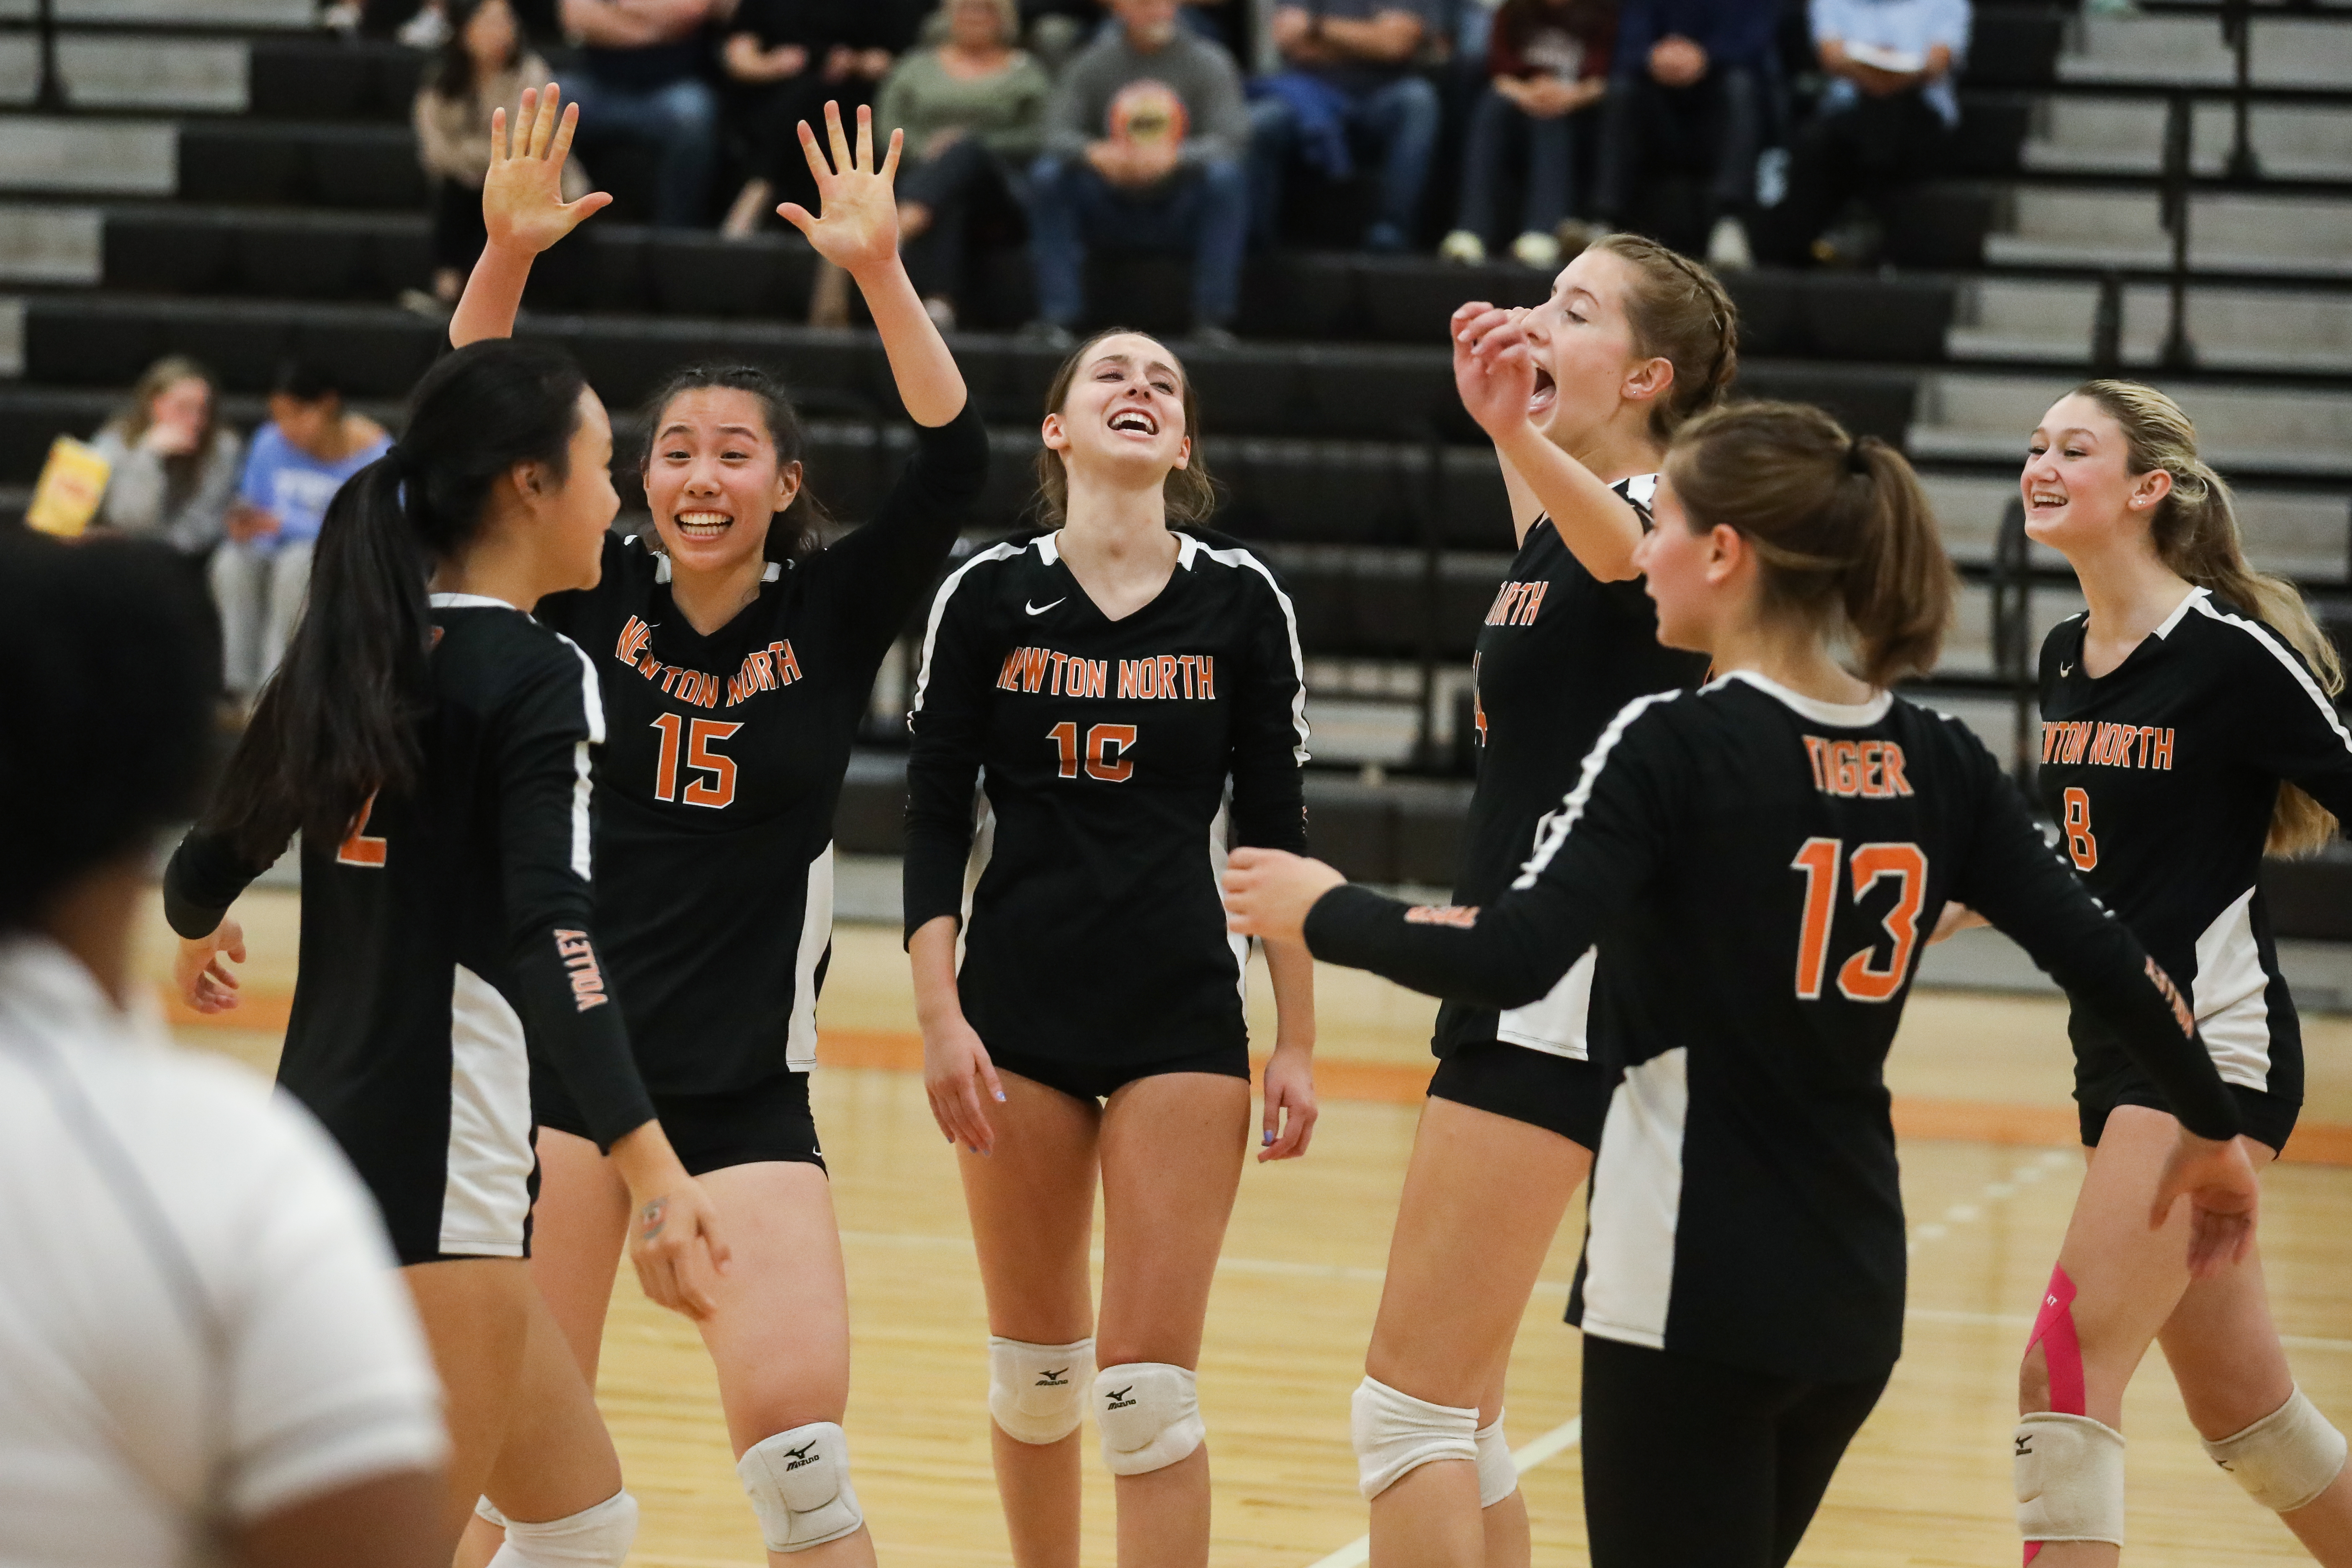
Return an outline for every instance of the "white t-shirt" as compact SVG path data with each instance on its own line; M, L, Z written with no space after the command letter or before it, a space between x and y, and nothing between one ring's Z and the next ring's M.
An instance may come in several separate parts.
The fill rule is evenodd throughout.
M437 1383L373 1205L330 1142L306 1116L242 1068L173 1050L154 1021L125 1016L71 955L42 938L0 940L0 1564L97 1568L215 1562L222 1530L374 1476L436 1464L445 1451Z

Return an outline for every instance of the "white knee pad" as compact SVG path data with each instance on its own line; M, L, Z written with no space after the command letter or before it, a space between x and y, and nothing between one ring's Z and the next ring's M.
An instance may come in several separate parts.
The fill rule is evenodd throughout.
M989 1341L990 1364L989 1410L997 1426L1013 1439L1031 1446L1055 1443L1075 1432L1082 1423L1087 1393L1095 1373L1092 1338L1061 1345L1040 1345L995 1336Z
M2203 1443L2206 1453L2223 1469L2229 1472L2257 1502L2283 1513L2309 1505L2334 1481L2346 1464L2348 1442L2297 1388L2279 1409L2229 1437Z
M805 1425L766 1438L745 1452L736 1468L761 1523L764 1542L771 1552L795 1552L848 1536L865 1524L850 1479L845 1435L837 1424L825 1422Z
M1107 1466L1116 1475L1129 1476L1152 1472L1186 1459L1205 1439L1205 1427L1198 1410L1195 1373L1190 1369L1170 1363L1124 1363L1100 1370L1092 1383L1096 1417Z
M638 1504L625 1489L596 1506L566 1517L541 1523L500 1518L507 1538L491 1560L489 1568L620 1568L634 1542L638 1523Z
M1498 1412L1496 1421L1475 1433L1480 1507L1486 1510L1504 1500L1518 1489L1518 1472L1504 1433L1503 1412Z
M502 1531L508 1526L509 1521L485 1494L478 1498L474 1512L480 1518Z
M1480 1463L1476 1407L1446 1406L1418 1399L1367 1376L1351 1397L1351 1437L1359 1463L1360 1492L1368 1501L1376 1498L1411 1471L1432 1462L1460 1460ZM1488 1489L1486 1466L1480 1465L1480 1489L1483 1507ZM1501 1457L1507 1468L1510 1464L1507 1449ZM1494 1500L1509 1495L1507 1488Z
M2095 1541L2123 1546L2125 1514L2125 1438L2120 1433L2088 1416L2038 1411L2021 1417L2016 1428L2013 1474L2021 1534L2028 1542Z

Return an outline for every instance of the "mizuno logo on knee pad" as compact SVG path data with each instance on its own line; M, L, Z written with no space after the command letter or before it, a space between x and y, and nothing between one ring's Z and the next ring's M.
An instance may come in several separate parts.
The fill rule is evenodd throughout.
M1064 1344L1042 1345L999 1337L990 1339L990 1412L999 1428L1014 1440L1037 1447L1066 1438L1082 1425L1086 1395L1080 1384L1093 1375L1093 1342L1089 1339Z
M1036 1381L1035 1386L1044 1387L1062 1387L1070 1386L1067 1380L1067 1368L1043 1372Z
M865 1523L849 1475L845 1436L837 1423L813 1423L769 1437L747 1449L738 1465L739 1477L761 1522L764 1543L770 1551L782 1553L797 1552L855 1534Z
M1131 1396L1133 1389L1131 1384L1129 1388L1112 1391L1107 1394L1107 1409L1117 1410L1133 1407L1136 1402Z
M1107 1466L1117 1475L1143 1475L1182 1461L1201 1446L1206 1431L1198 1411L1195 1374L1191 1369L1171 1363L1140 1363L1115 1366L1098 1373L1093 1387L1097 1399L1097 1416Z

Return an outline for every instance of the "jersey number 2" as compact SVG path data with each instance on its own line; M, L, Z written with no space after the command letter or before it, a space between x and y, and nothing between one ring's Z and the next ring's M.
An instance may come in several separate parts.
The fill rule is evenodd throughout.
M655 785L656 798L667 803L678 799L677 784L681 749L688 766L711 776L688 780L682 794L685 804L721 809L733 802L736 785L736 763L710 749L713 743L728 739L742 727L740 723L695 719L689 721L674 713L663 713L651 723L661 733Z
M1087 733L1083 754L1084 769L1089 777L1107 783L1125 782L1133 774L1133 763L1124 755L1136 745L1137 726L1104 723L1092 726ZM1058 752L1058 775L1066 780L1077 778L1082 756L1076 723L1066 721L1054 726L1048 733Z
M1926 857L1916 845L1906 843L1866 843L1856 847L1851 858L1852 897L1858 902L1882 878L1896 881L1895 903L1882 922L1895 948L1884 967L1873 963L1876 942L1850 955L1837 972L1838 989L1851 1000L1875 1003L1891 999L1900 988L1918 941L1917 920L1923 902L1927 868ZM1843 847L1840 839L1819 837L1808 839L1790 865L1806 875L1806 893L1797 958L1796 990L1801 1000L1819 1000L1826 976L1830 935L1838 897L1839 868Z

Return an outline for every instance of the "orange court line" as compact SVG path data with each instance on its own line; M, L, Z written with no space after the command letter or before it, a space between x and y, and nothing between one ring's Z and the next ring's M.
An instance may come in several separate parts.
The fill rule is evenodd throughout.
M2078 1138L2077 1120L2072 1108L1896 1096L1891 1110L1895 1130L1903 1138L2042 1146L2074 1144ZM1331 1099L1414 1105L1423 1099L1432 1068L1424 1063L1397 1063L1322 1056L1315 1063L1318 1093ZM920 1035L904 1031L834 1028L820 1033L817 1058L826 1066L919 1072L923 1055ZM289 1013L291 993L272 987L247 986L236 1009L215 1015L197 1015L163 987L157 988L171 1026L283 1031ZM2352 1168L2352 1126L2305 1121L2298 1125L2282 1162Z

